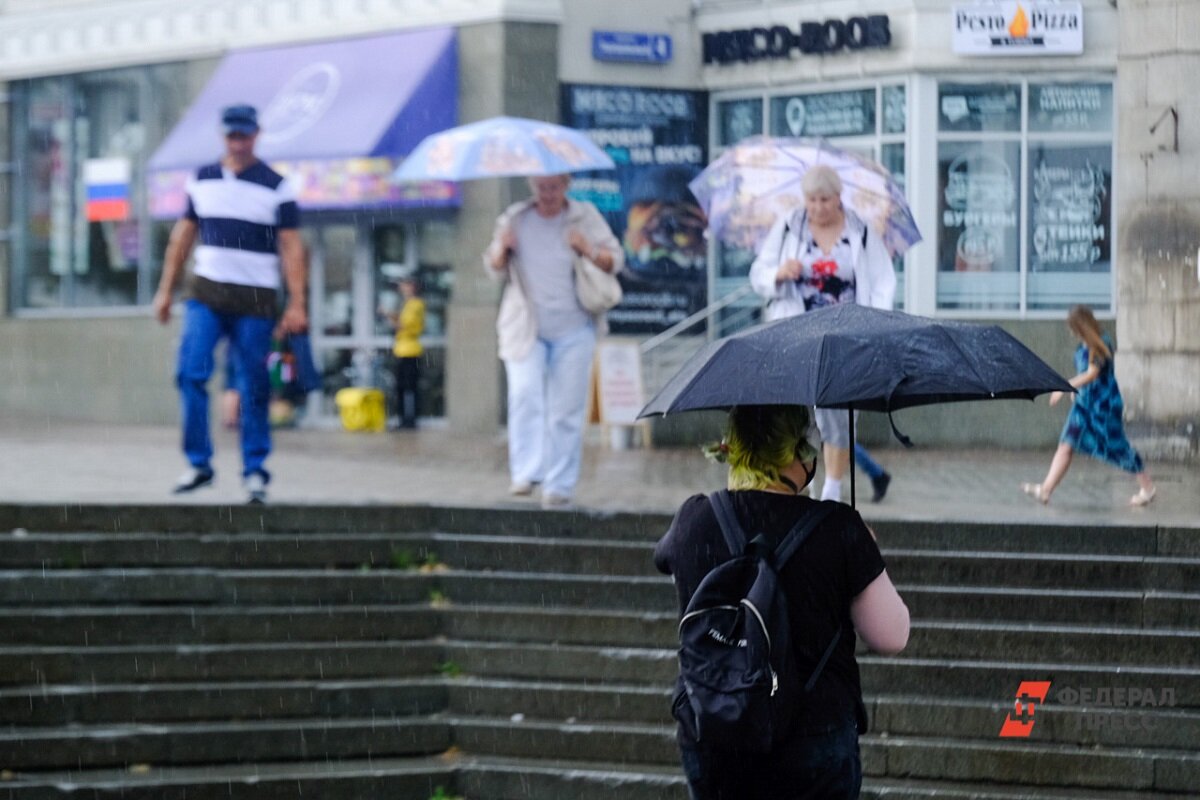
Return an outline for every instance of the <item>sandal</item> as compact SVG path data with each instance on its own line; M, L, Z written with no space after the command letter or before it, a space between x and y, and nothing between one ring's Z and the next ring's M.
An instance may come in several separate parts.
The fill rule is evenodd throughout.
M1047 504L1050 498L1048 494L1044 494L1042 488L1041 484L1029 483L1022 483L1021 488L1024 493L1034 498L1043 505Z
M1156 487L1152 487L1148 492L1144 489L1140 489L1130 500L1130 505L1136 507L1143 507L1148 505L1155 497L1157 492Z

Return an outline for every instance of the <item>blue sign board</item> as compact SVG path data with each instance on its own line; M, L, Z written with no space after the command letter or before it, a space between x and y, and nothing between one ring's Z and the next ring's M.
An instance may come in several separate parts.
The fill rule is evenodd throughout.
M593 31L592 48L593 59L600 61L629 62L635 63L662 64L669 62L672 57L672 40L669 34L661 34L602 31Z

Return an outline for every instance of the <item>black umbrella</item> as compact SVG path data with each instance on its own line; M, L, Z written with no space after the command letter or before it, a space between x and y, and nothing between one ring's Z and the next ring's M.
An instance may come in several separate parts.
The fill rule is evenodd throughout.
M709 344L689 360L641 412L640 417L703 409L727 409L737 405L805 405L849 409L853 438L853 410L892 411L912 406L971 400L1012 398L1029 399L1050 391L1075 391L1061 376L1015 338L997 326L932 319L851 304L844 304L757 326ZM854 474L851 468L851 495L854 502ZM908 445L908 440L896 431L897 438Z

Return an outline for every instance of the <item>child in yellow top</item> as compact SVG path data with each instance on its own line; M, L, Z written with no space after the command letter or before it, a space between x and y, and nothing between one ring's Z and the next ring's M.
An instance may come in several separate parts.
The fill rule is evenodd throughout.
M396 330L393 352L395 359L395 378L397 393L397 408L402 429L416 429L420 365L423 349L420 338L424 328L425 314L425 303L419 296L419 287L415 278L407 277L400 280L399 287L404 301L393 320Z

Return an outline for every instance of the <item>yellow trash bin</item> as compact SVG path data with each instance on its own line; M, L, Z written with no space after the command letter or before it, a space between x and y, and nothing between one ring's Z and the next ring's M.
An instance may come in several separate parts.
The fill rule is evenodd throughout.
M350 431L382 432L386 430L386 410L383 392L379 389L351 387L339 390L334 397L344 429Z

